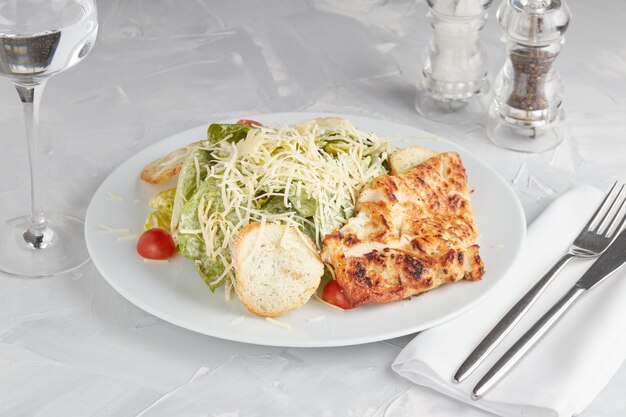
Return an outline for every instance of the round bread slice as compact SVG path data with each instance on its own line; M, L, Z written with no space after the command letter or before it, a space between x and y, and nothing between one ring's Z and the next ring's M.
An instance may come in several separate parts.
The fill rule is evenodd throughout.
M196 142L175 150L145 166L140 176L143 181L153 184L158 184L165 181L179 173L187 156L195 149L201 145L201 142Z
M389 161L392 175L399 175L405 173L415 166L420 164L429 159L439 154L438 152L418 146L412 146L398 150L389 156Z
M241 229L236 238L232 255L236 273L235 288L239 297L248 310L257 315L265 317L277 317L306 303L319 286L324 267L318 253L310 239L289 226L278 224L268 224L252 223Z

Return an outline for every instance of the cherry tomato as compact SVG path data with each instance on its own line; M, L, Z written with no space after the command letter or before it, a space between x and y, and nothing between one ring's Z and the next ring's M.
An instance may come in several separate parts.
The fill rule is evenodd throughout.
M352 309L353 307L352 303L347 299L341 289L336 280L331 280L324 287L322 296L323 300L327 302L343 309Z
M142 258L162 260L169 258L175 253L176 247L174 240L169 233L159 228L153 228L144 232L140 237L137 243L137 251Z
M257 121L246 119L241 119L237 121L237 124L247 125L256 126L263 126L262 123L261 123Z

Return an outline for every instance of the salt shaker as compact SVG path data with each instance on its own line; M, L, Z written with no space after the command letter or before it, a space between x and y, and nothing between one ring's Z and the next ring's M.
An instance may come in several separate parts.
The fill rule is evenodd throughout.
M566 127L564 121L562 86L559 75L555 68L555 62L563 43L563 36L568 27L571 16L565 0L504 0L497 12L497 17L504 34L504 39L507 43L507 59L494 84L494 97L490 106L487 127L488 136L494 143L504 148L522 152L535 153L552 149L562 142L566 135Z
M427 0L429 8L428 17L433 30L432 37L425 51L421 74L417 85L416 108L420 114L430 119L445 122L458 123L471 122L484 117L487 111L488 101L486 94L489 90L485 54L480 42L479 35L487 17L487 10L493 0Z

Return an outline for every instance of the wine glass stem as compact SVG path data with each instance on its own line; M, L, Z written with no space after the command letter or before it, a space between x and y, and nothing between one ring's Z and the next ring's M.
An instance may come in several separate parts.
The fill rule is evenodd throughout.
M41 189L41 177L38 145L39 115L39 106L42 93L45 86L45 81L30 85L20 85L16 84L16 89L23 104L25 122L28 147L31 187L31 216L28 228L23 234L24 239L29 246L35 249L42 249L48 246L53 240L53 232L49 228L45 220Z

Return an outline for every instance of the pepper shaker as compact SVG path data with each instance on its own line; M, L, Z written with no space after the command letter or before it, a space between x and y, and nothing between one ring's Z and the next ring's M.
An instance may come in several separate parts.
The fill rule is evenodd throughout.
M471 122L484 117L489 104L485 94L489 91L485 53L480 42L479 35L487 17L487 10L493 0L427 0L429 10L427 15L433 30L432 37L424 53L423 65L418 85L415 105L418 112L425 117L437 121L455 123Z
M546 151L559 145L566 136L562 96L563 90L559 75L554 64L564 41L563 35L567 29L571 16L565 0L504 0L497 12L497 18L504 33L504 39L507 43L507 59L494 84L494 97L489 109L490 118L487 124L487 132L490 139L496 144L504 148L522 152L533 153Z

